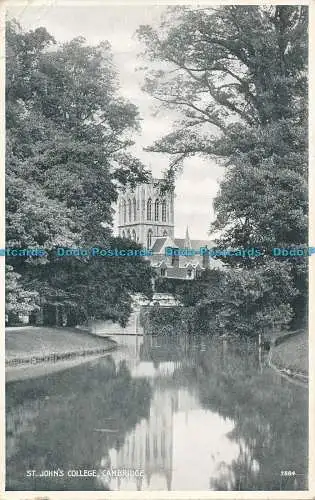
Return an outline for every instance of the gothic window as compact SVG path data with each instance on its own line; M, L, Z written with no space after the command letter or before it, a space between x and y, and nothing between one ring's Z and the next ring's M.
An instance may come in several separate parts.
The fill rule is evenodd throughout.
M168 235L167 231L165 230L163 233L163 237L167 237Z
M137 209L136 200L137 199L133 198L133 218L135 222L137 218Z
M166 268L161 268L160 273L161 277L165 277L166 275Z
M158 199L155 202L155 221L158 221L159 219L159 205L160 203Z
M149 436L150 435L146 434L146 452L145 452L147 460L148 459L150 459L150 441Z
M135 436L133 436L132 445L131 459L133 463L135 456L135 449L136 445L135 440Z
M124 199L123 204L123 222L126 223L126 202Z
M147 204L147 220L151 220L152 216L152 203L151 198L149 198Z
M136 241L136 233L134 229L132 231L132 240Z
M123 238L127 237L125 236L125 232L123 229L122 234L122 238Z
M154 434L153 441L153 452L154 458L157 458L158 456L158 441L157 436L158 435Z
M161 436L161 457L164 458L166 457L166 441L165 430L163 430Z
M131 239L131 234L129 229L127 232L127 238L130 239Z
M150 249L152 245L152 231L153 230L149 229L147 235L147 248Z
M187 269L187 276L188 278L192 278L192 270L191 269Z
M119 220L120 218L119 222L122 223L123 221L123 206L122 201L119 201L118 207L119 213Z
M128 201L128 217L130 223L132 220L132 206L130 198Z
M166 200L163 200L162 203L162 221L165 222L166 222Z

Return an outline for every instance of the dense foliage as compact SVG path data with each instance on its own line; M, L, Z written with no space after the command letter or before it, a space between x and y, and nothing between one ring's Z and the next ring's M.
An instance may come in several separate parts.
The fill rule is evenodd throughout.
M26 33L14 22L8 22L6 36L6 125L7 129L6 172L6 233L7 247L14 248L41 247L47 250L49 256L42 258L8 258L8 263L20 276L19 285L29 292L36 292L47 299L76 304L92 315L126 321L130 308L129 286L134 279L121 279L126 275L133 275L140 292L147 288L148 265L139 258L133 267L129 260L123 259L113 266L110 259L72 258L56 260L52 251L56 246L103 247L122 242L110 241L113 218L112 204L117 200L118 187L146 179L146 172L141 163L129 153L129 147L133 144L132 135L140 125L137 108L119 96L117 81L109 45L106 41L95 47L87 46L84 39L78 38L59 46L43 27ZM17 288L13 290L8 278L7 283L11 288L7 296L9 310L23 299ZM105 302L106 306L101 307L100 302ZM135 277L142 276L144 282Z
M169 308L161 307L157 304L152 307L142 307L140 314L140 322L144 330L145 335L161 336L195 334L195 330L197 317L197 311L196 307L189 306L183 307L167 307Z
M38 309L38 304L37 306L36 300L38 297L38 292L34 291L25 290L20 282L21 275L13 271L13 267L6 265L6 285L5 308L7 314L11 313L18 314L23 314L27 315L34 310Z
M289 325L293 315L293 311L289 303L298 293L294 285L293 279L285 263L277 263L271 260L263 266L259 266L254 273L252 269L231 268L224 271L212 270L207 271L202 279L194 282L188 282L168 280L161 283L159 289L174 294L176 298L182 300L183 307L166 309L158 306L148 309L142 313L142 323L146 333L155 335L169 333L174 334L178 333L199 334L210 333L217 336L226 333L242 336L254 337L260 334L265 335L280 328L284 328Z
M308 245L308 213L307 174L308 170L307 125L307 35L308 17L307 6L226 6L211 8L171 8L158 29L143 25L137 32L144 44L146 56L154 69L147 69L145 88L163 107L173 110L182 117L176 121L172 132L155 141L149 150L170 154L168 180L172 182L188 156L201 155L221 163L225 170L219 193L214 202L216 217L211 227L219 246L236 248L259 247L266 255L258 259L224 259L228 266L251 268L251 273L243 273L244 279L237 300L241 303L243 296L241 290L245 287L259 295L263 280L276 266L270 254L272 247ZM278 291L283 300L276 313L275 322L286 324L293 306L295 321L305 317L307 298L307 265L304 259L285 258L271 279L273 288ZM268 316L269 300L265 293L266 300L261 303L261 313ZM291 294L291 279L286 279L288 275L292 277L297 293ZM227 303L222 305L228 315L229 307ZM234 278L237 283L240 276L236 273ZM284 287L279 291L278 282ZM231 295L228 288L225 295Z

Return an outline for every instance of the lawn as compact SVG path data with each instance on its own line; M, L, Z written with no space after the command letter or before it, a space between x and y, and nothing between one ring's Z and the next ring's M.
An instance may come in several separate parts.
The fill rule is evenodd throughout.
M32 356L38 356L47 355L53 353L59 354L69 352L76 352L81 353L84 351L101 349L112 346L113 342L107 338L97 337L85 332L74 329L47 327L26 327L6 330L5 340L6 356L7 361L17 358L28 358Z

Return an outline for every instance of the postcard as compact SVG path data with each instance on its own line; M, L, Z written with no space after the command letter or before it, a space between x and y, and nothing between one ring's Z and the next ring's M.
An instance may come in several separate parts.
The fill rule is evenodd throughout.
M11 1L2 6L3 138L5 223L0 259L5 279L3 316L5 347L3 354L3 499L124 498L314 498L314 425L313 350L310 342L315 241L312 226L313 147L312 128L314 93L312 79L312 20L314 6L306 2L181 2L34 1Z

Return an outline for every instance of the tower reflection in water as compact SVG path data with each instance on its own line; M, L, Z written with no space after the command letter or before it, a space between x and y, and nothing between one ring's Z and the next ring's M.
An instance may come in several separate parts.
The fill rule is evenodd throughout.
M234 443L226 436L234 429L234 423L228 419L223 419L212 411L201 408L198 396L194 387L190 387L188 382L183 388L182 368L195 363L193 350L187 357L187 339L179 338L174 343L174 349L169 350L169 340L162 337L142 337L125 339L127 349L138 356L132 356L127 364L133 377L145 377L150 380L153 390L149 418L143 419L125 437L123 445L117 449L111 448L99 466L104 469L137 469L143 471L143 476L115 477L99 479L112 490L170 490L209 489L210 479L220 476L228 464L237 458L240 452L240 444ZM199 431L204 428L208 429L206 436ZM195 354L201 349L199 345Z

